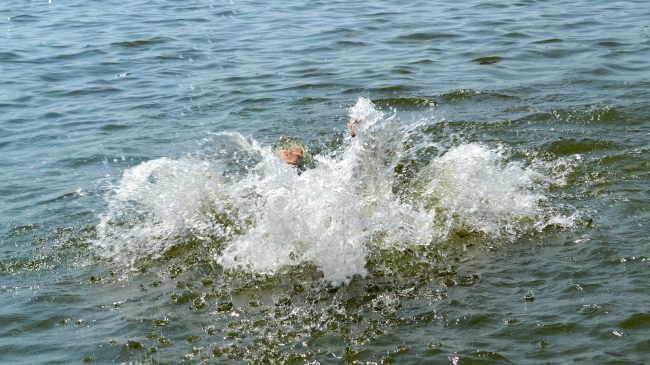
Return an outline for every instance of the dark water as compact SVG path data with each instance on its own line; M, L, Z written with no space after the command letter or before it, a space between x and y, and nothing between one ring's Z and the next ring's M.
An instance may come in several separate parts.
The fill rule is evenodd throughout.
M33 364L108 363L320 363L325 364L518 363L644 363L650 356L648 204L650 149L650 7L645 1L387 2L106 1L94 2L51 0L1 4L0 74L0 362ZM283 133L301 139L309 148L314 162L300 174L273 155L272 147ZM354 118L363 119L358 138L350 139L346 125Z

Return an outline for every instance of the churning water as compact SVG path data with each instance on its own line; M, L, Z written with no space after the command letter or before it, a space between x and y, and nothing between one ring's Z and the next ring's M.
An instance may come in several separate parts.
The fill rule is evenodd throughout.
M0 100L0 300L0 363L84 363L204 364L239 363L334 364L509 363L644 363L650 355L650 315L645 298L650 287L647 252L650 137L650 6L642 2L537 2L444 4L427 2L383 3L212 1L59 2L55 0L0 6L2 17ZM277 144L288 137L298 139L309 152L305 165L291 166L277 156ZM347 127L352 120L360 121L353 139Z
M340 149L325 155L315 155L316 166L301 173L274 155L270 148L232 132L217 133L203 140L203 147L215 152L173 160L164 157L146 162L126 170L114 189L108 195L108 213L101 214L94 246L98 246L100 254L120 265L132 265L144 258L159 258L167 251L185 242L200 241L212 249L215 262L226 268L247 270L261 274L274 274L283 267L311 263L323 273L325 281L337 286L349 282L355 275L365 277L368 250L389 249L403 250L413 246L435 246L455 234L483 234L485 238L512 240L527 232L541 231L550 224L574 227L575 212L563 213L554 210L547 197L549 186L565 184L563 176L553 176L552 169L540 163L509 162L502 147L490 148L479 143L464 143L448 148L440 146L430 137L420 138L423 129L438 122L435 118L423 118L411 123L398 123L396 114L387 117L367 99L360 98L350 112L350 118L364 121L357 130L358 138L347 138ZM431 149L431 160L417 172L407 173L408 167L423 161L418 156ZM549 164L570 167L570 162L559 159Z

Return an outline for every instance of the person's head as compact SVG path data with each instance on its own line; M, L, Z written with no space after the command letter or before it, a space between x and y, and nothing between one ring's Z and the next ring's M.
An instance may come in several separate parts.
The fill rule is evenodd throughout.
M295 166L304 167L312 162L312 157L309 149L301 139L284 134L283 134L276 143L273 148L274 153L288 163Z
M279 157L289 164L294 165L298 165L302 162L303 158L304 152L302 148L295 147L293 148L282 150L278 153Z

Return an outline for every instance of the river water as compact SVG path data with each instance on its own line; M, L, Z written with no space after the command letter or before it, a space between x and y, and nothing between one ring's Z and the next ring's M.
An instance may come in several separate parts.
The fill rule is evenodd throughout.
M42 0L0 4L0 168L0 362L10 364L157 364L288 363L332 364L643 363L650 357L648 201L650 190L650 6L644 1L591 1L339 2L190 0L80 1ZM275 156L280 138L298 138L312 157L298 169ZM352 139L347 126L354 119L362 121Z

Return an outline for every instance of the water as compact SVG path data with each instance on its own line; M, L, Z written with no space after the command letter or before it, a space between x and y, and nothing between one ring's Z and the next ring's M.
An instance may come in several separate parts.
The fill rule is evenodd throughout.
M365 3L204 1L62 2L54 0L0 6L2 16L0 102L0 299L0 363L83 363L339 363L642 363L650 354L646 331L650 320L644 294L648 289L648 199L650 60L650 7L643 2L565 2ZM274 144L284 135L302 139L313 158L302 170L286 164L274 154ZM348 122L361 118L356 138L349 137Z

